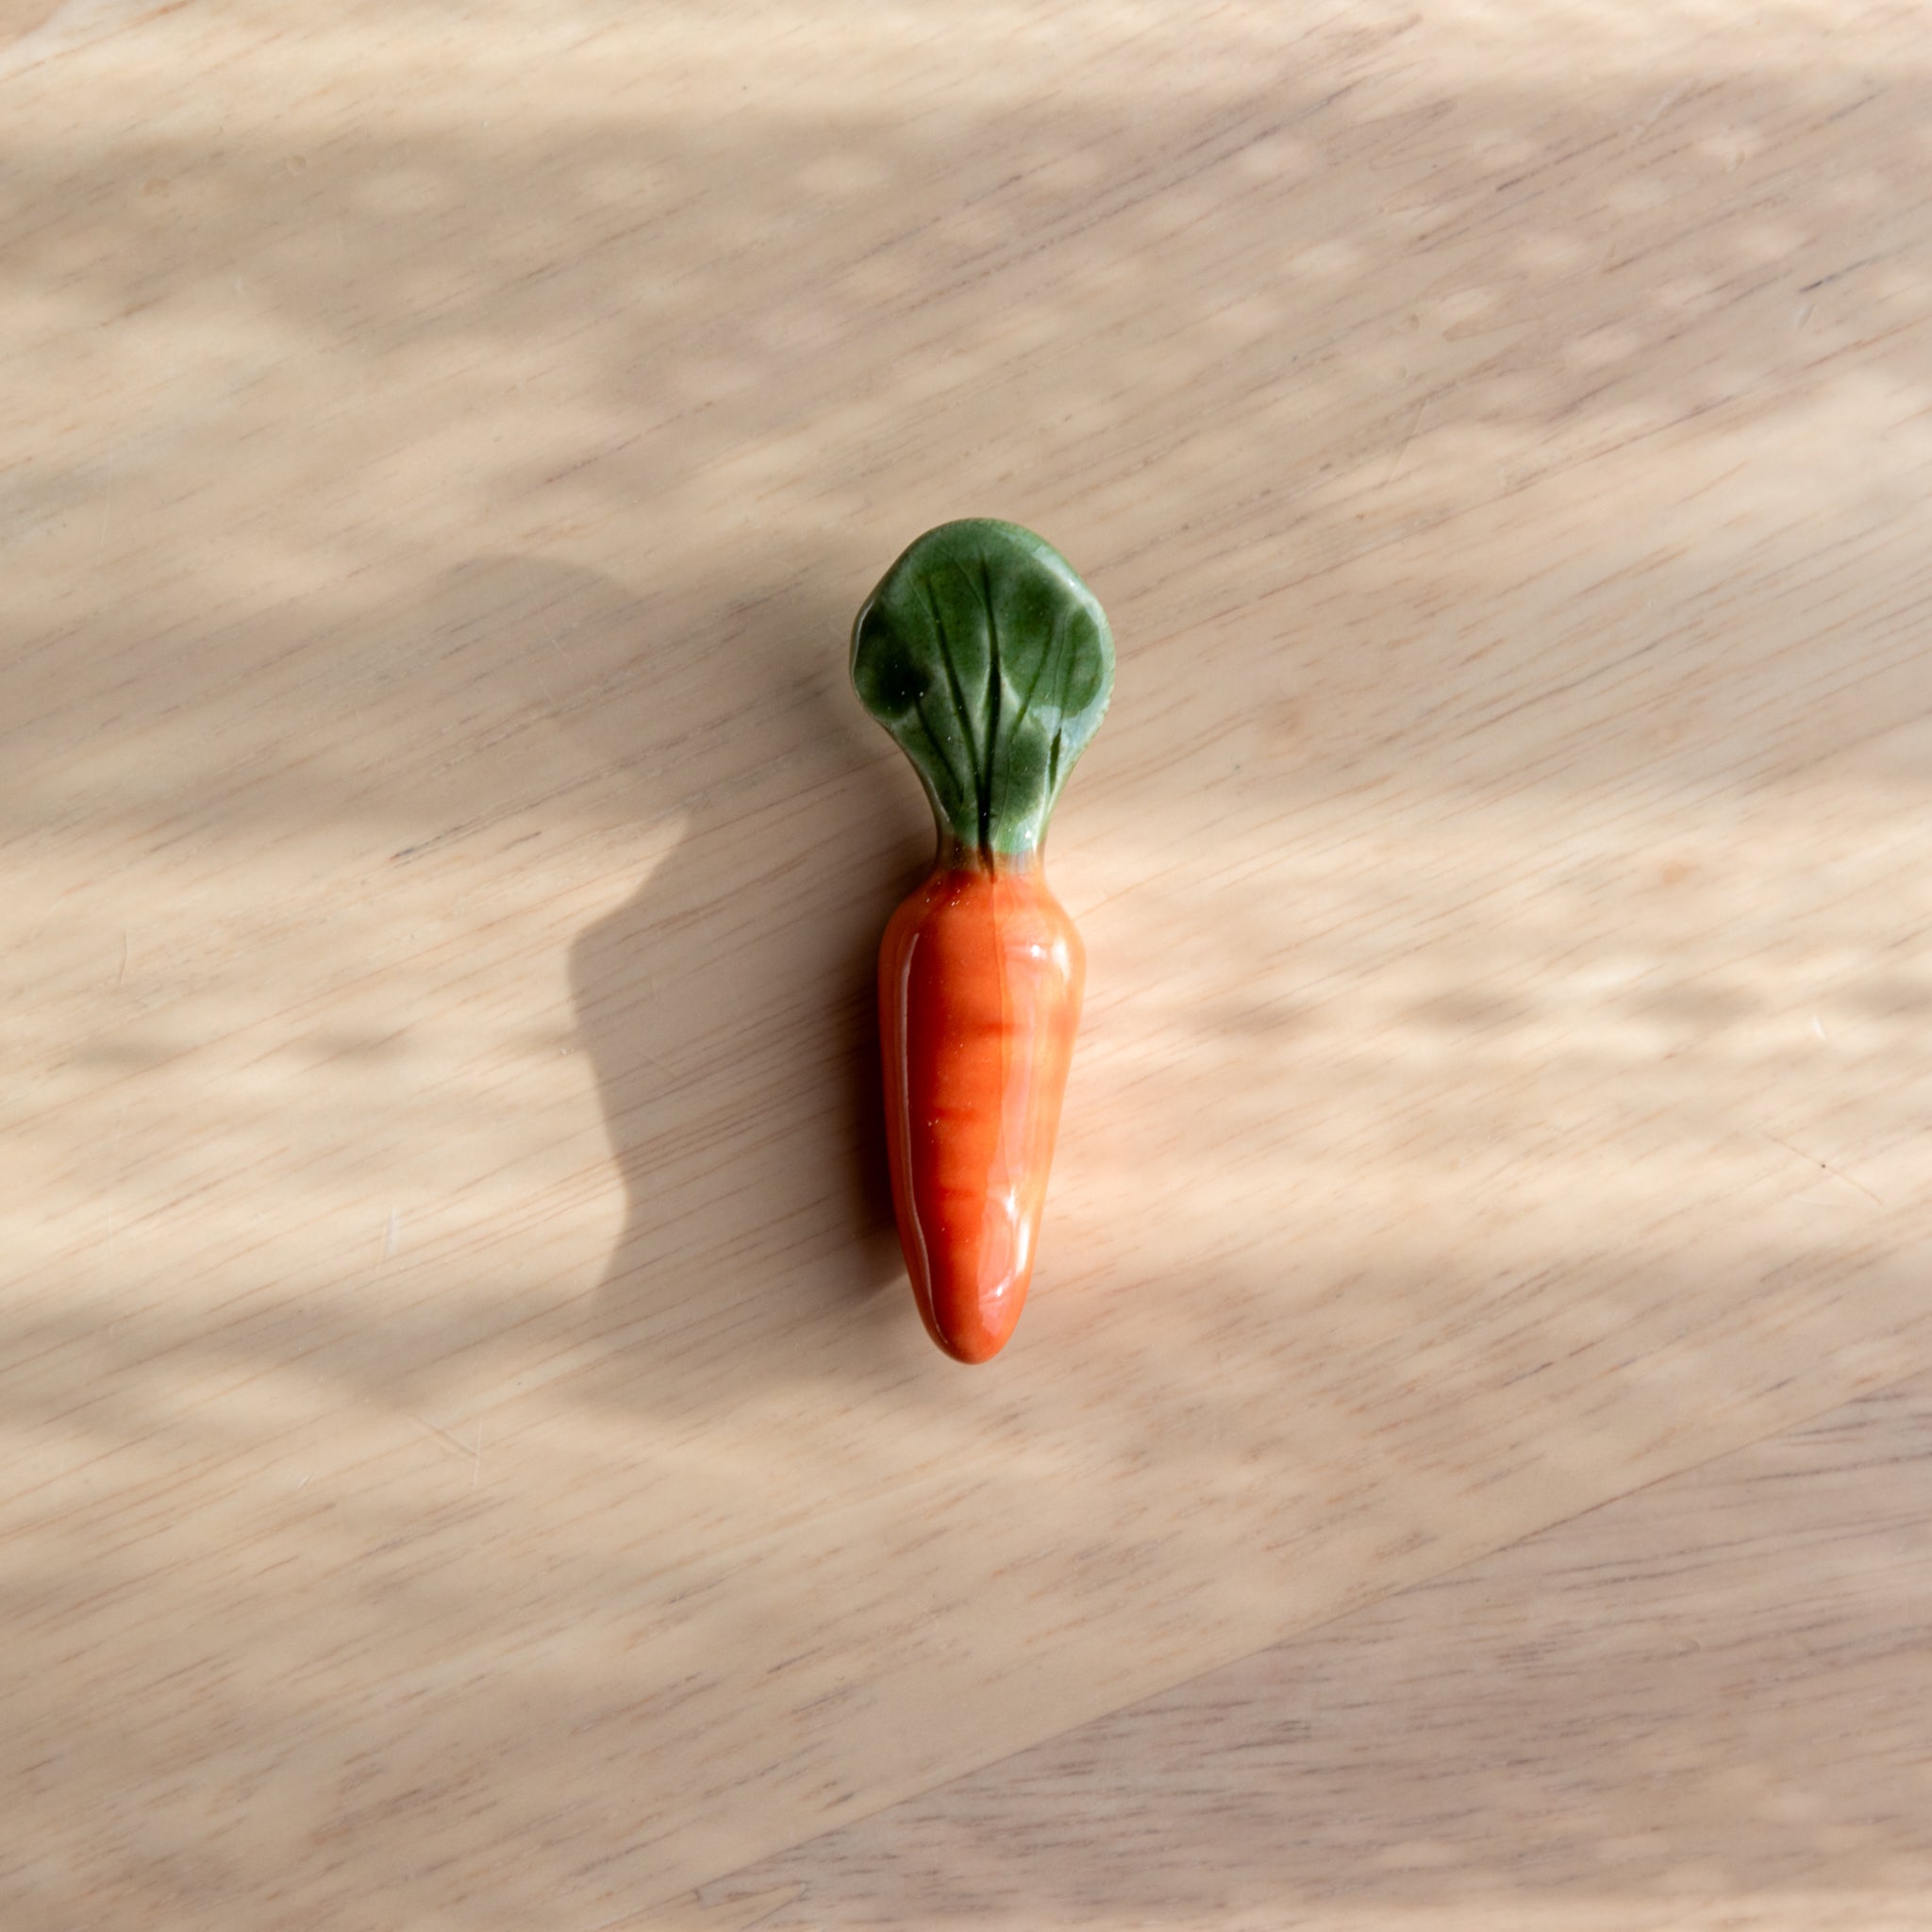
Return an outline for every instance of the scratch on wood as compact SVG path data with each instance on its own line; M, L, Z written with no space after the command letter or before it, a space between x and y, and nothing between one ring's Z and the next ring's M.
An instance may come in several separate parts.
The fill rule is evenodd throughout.
M1844 1181L1877 1205L1885 1206L1880 1196L1847 1174L1774 1135L1767 1133L1766 1138L1801 1158L1811 1162L1824 1171Z
M1385 489L1391 483L1418 430L1428 402L1426 395L1419 404L1407 430L1397 448L1389 470L1383 479L1381 487Z
M465 1443L450 1431L414 1411L406 1412L425 1430L436 1436L465 1457L473 1460L473 1485L474 1481L474 1465L480 1457L480 1427L475 1447Z
M1631 130L1632 141L1640 139L1665 114L1690 92L1690 86L1681 86L1668 93L1655 106L1649 114Z

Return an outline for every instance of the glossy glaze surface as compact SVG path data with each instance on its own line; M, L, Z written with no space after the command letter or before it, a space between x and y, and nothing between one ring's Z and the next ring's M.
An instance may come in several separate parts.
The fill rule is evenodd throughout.
M1001 1350L1017 1323L1032 1275L1053 1149L1077 1024L1084 976L1084 953L1074 925L1048 889L1038 857L991 859L951 849L891 919L879 954L879 998L892 1192L900 1233L919 1310L935 1341L958 1361L982 1363Z
M916 539L887 571L854 620L851 669L856 693L914 764L934 811L940 846L932 873L891 920L880 954L880 992L888 1133L898 1226L918 1307L936 1342L958 1360L980 1363L998 1352L1014 1330L1032 1274L1054 1142L1077 1021L1084 964L1079 938L1045 884L1039 855L1057 799L1108 707L1115 663L1106 612L1065 558L1037 534L1000 519L968 518L939 525Z

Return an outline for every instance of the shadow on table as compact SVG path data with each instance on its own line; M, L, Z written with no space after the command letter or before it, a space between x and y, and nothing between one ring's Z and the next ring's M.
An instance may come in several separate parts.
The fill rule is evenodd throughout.
M848 611L795 581L665 593L663 607L701 617L668 635L662 608L593 572L534 558L481 558L455 573L448 605L542 641L537 651L495 649L498 662L527 666L535 698L618 779L615 795L641 825L677 826L666 854L625 904L583 930L570 948L570 982L578 1036L593 1070L627 1214L599 1290L596 1326L619 1349L621 1379L639 1370L628 1343L645 1344L661 1363L666 1330L701 1328L708 1304L745 1292L747 1272L773 1288L757 1320L783 1324L823 1311L824 1279L809 1264L837 1253L842 1293L868 1299L901 1273L884 1155L873 975L877 940L889 912L924 865L928 839L915 786L866 742L870 728L844 685ZM783 1282L813 1284L788 1304Z

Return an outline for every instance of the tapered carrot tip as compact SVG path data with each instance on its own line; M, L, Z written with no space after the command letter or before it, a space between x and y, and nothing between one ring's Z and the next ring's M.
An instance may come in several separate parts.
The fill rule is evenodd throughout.
M879 1003L889 1152L895 1212L916 1304L933 1341L956 1360L977 1364L999 1353L1017 1324L1034 1270L1051 1160L1082 996L1084 955L1076 930L1046 885L1040 851L1060 787L1104 715L1113 676L1111 638L1101 608L1060 556L1015 525L973 519L930 530L899 558L861 609L854 628L853 677L861 699L912 758L935 810L939 844L933 869L890 921L879 956Z

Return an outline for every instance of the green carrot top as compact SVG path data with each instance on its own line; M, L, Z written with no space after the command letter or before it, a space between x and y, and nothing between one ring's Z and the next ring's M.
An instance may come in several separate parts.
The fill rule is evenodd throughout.
M857 614L853 636L851 675L861 702L896 740L920 774L942 831L986 857L1031 853L1041 845L1065 777L1101 723L1110 695L1114 666L1110 628L1097 600L1059 552L1022 526L988 518L945 523L917 539L893 563Z

